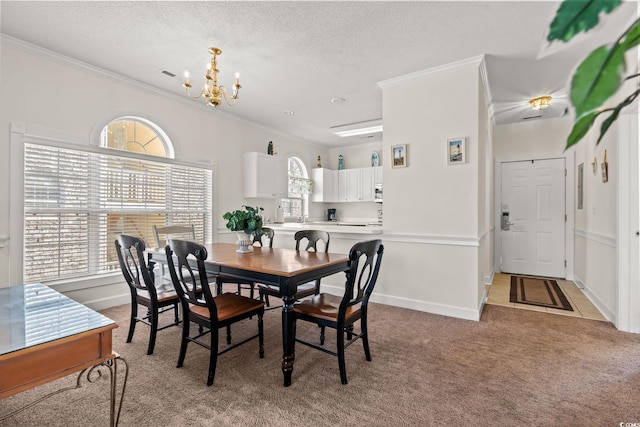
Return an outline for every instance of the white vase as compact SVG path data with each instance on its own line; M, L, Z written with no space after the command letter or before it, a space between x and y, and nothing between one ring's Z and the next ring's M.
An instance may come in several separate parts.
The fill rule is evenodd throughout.
M252 246L252 236L249 234L242 232L237 232L237 236L238 240L237 243L239 247L236 251L236 252L241 254L248 253L252 252L251 248Z

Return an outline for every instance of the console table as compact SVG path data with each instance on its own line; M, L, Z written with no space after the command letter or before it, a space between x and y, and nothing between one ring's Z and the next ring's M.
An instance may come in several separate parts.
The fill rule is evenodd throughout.
M110 426L117 426L128 374L128 364L112 350L112 332L118 325L112 320L44 285L33 284L0 289L0 399L4 398L71 374L80 372L76 386L50 393L27 406L10 414L0 414L0 421L10 417L44 399L65 390L82 387L81 380L85 375L89 383L103 374L95 369L108 369L110 377ZM125 373L118 408L116 415L117 373L118 361L124 363Z

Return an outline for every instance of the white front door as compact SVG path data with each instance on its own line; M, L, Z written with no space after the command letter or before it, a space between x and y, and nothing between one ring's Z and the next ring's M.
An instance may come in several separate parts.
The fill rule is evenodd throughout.
M553 159L501 163L501 271L509 273L566 278L565 259L565 159Z

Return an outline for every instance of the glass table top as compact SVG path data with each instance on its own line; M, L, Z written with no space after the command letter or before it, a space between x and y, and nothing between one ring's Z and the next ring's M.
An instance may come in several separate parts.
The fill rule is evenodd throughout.
M0 288L0 355L63 338L98 328L114 324L114 321L48 287L41 284L28 285Z

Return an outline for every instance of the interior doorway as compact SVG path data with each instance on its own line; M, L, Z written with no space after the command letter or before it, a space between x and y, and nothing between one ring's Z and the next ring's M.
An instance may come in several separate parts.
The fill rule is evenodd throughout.
M567 278L566 229L566 167L565 158L506 161L500 164L499 197L500 202L497 214L499 218L499 271L517 274L563 278Z

